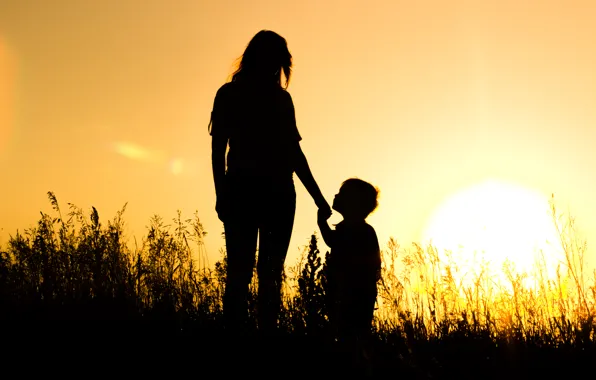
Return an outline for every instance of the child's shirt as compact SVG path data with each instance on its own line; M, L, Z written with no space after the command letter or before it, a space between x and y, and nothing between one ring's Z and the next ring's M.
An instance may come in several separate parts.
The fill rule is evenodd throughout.
M327 263L327 277L329 286L335 297L341 298L362 296L369 297L373 295L376 297L376 283L380 279L381 261L379 244L374 228L366 222L346 224L343 220L337 225L335 230L331 232L331 241L327 242L331 249Z

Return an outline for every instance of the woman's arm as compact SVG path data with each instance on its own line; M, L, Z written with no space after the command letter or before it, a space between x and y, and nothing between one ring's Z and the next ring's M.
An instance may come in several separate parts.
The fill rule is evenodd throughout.
M331 214L331 209L321 192L319 187L314 178L306 158L300 146L299 142L296 142L294 146L295 160L295 171L298 177L305 187L319 209L324 209Z
M218 217L223 223L226 218L227 211L226 206L227 202L226 198L225 183L225 155L228 141L227 137L219 135L213 135L212 140L212 166L213 176L216 194L216 210L218 214Z
M209 132L212 137L211 151L212 163L212 169L216 195L216 209L219 218L223 223L225 216L226 195L225 186L226 164L226 151L229 138L229 115L228 98L225 84L218 91L214 100L213 110L211 116L210 128Z
M223 194L225 174L225 155L227 146L228 138L218 135L214 135L212 138L212 145L211 143L212 151L211 157L212 159L212 166L213 176L216 193L218 197Z
M293 155L294 169L298 177L305 187L313 199L315 203L320 209L324 209L327 214L331 215L331 209L322 194L313 176L305 156L301 148L300 143L301 138L296 125L296 119L294 106L292 98L288 91L284 91L286 98L287 113L289 129L289 133L294 142L291 147Z
M320 231L322 236L325 243L329 248L333 248L335 244L334 238L335 236L335 231L330 228L327 220L329 216L323 209L319 209L317 216L317 220Z

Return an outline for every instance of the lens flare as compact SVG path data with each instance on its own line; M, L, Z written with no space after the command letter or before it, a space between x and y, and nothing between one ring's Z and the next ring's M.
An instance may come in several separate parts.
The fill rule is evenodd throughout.
M184 168L184 160L180 158L175 158L170 161L170 169L172 173L172 174L177 175L181 174Z
M123 156L132 160L143 162L156 163L160 163L165 161L165 154L161 151L148 149L137 144L126 142L113 142L112 145L113 150L117 153Z
M4 147L8 145L11 133L14 125L15 101L15 88L17 65L16 55L3 38L0 35L0 153L2 153Z
M189 162L181 157L172 157L160 150L150 149L134 143L128 142L119 141L111 143L111 149L118 154L134 161L159 165L163 167L165 166L167 171L175 176L179 176L184 172L188 172Z

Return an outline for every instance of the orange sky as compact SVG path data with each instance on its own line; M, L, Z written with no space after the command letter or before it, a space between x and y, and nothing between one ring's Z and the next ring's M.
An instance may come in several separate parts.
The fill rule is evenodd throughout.
M593 143L596 139L596 1L316 1L278 2L270 1L104 0L99 2L6 0L0 4L0 164L3 169L0 203L0 242L4 244L9 234L36 223L40 211L52 211L45 192L53 190L65 209L68 201L86 209L96 206L102 219L111 218L128 201L126 219L130 236L142 236L153 213L171 220L179 209L189 218L196 209L209 234L206 244L211 260L219 259L222 226L216 216L207 126L215 92L226 80L234 61L259 29L272 29L286 38L294 58L294 74L289 90L293 96L303 148L321 188L330 202L343 180L355 175L381 188L380 208L368 220L376 229L382 246L392 236L405 245L419 238L432 212L450 195L489 177L503 179L555 197L574 214L589 241L596 239L596 158ZM299 249L316 229L316 207L297 179L298 211L287 263L293 263Z

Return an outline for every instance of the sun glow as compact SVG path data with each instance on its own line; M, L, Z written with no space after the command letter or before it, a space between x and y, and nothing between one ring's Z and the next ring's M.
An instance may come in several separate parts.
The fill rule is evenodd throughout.
M553 275L554 262L558 255L560 243L554 222L551 216L547 198L539 193L511 183L494 180L488 180L457 193L443 202L430 218L423 236L423 243L436 247L440 256L450 252L453 258L460 267L478 271L478 267L483 261L491 273L497 276L499 281L506 280L503 266L506 262L512 264L516 273L531 273L536 266L536 259L542 254L547 264L547 272L549 276Z

